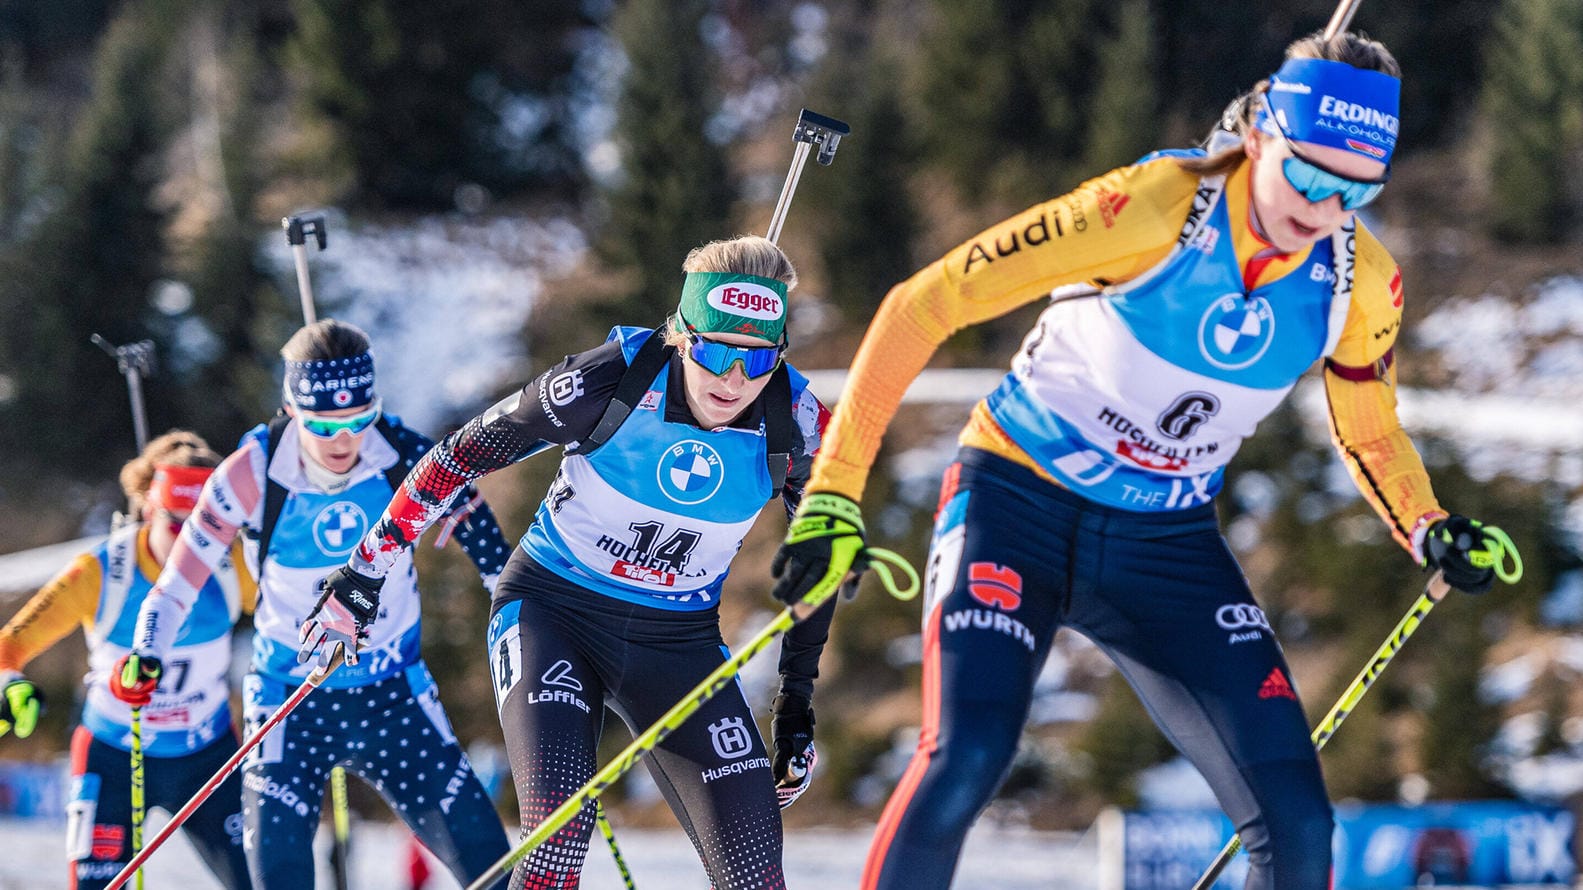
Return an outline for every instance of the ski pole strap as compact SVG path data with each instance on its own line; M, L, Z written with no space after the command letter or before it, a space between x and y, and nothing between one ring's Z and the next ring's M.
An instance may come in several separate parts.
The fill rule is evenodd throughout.
M869 561L869 565L889 594L900 600L906 601L915 598L921 589L920 579L916 571L905 558L888 549L876 547L865 547L861 555ZM895 578L898 571L907 578L907 587L899 587Z
M1492 567L1497 578L1508 584L1513 584L1520 580L1523 574L1523 565L1520 555L1510 537L1499 527L1486 525L1481 529L1488 537L1492 545L1488 549ZM1506 556L1510 556L1511 566L1507 566Z

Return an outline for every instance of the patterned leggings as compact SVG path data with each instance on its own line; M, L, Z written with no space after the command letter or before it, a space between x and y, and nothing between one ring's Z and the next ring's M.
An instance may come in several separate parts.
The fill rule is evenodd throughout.
M244 846L255 889L288 890L314 886L314 862L309 852L318 823L326 783L333 766L340 765L372 784L421 841L465 886L509 850L503 825L454 736L426 667L420 662L400 673L360 687L320 689L313 691L249 757L243 777ZM282 684L254 673L244 682L248 731L262 724L291 691Z

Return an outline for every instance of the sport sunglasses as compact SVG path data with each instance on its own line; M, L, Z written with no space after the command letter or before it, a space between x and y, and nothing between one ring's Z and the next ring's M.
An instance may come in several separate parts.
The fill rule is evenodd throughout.
M377 422L382 412L382 401L377 399L364 411L350 416L322 416L299 411L297 418L303 429L315 437L328 440L344 432L354 436L361 433Z
M1289 156L1282 161L1282 172L1291 187L1307 200L1314 203L1322 202L1335 195L1340 195L1343 210L1354 211L1372 202L1380 193L1390 178L1390 168L1377 180L1357 180L1339 174L1303 157L1276 120L1265 96L1260 95L1271 124L1286 146Z
M784 339L780 345L765 347L738 347L703 339L689 327L683 331L688 343L688 353L695 362L718 377L728 373L732 365L740 362L745 376L750 379L755 379L772 372L779 366L786 344Z

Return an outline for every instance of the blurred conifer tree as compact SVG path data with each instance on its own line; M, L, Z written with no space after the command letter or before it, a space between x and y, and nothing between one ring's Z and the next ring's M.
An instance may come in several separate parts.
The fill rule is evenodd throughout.
M1488 218L1493 234L1509 242L1546 243L1559 241L1576 211L1572 203L1579 191L1569 185L1578 177L1578 149L1583 146L1583 4L1573 0L1505 0L1500 8L1488 53L1480 105L1493 141L1487 163L1494 190Z
M619 9L612 23L628 62L617 103L616 139L621 157L619 180L608 194L609 218L600 240L600 253L631 279L619 308L623 323L659 325L679 298L682 260L691 249L707 241L734 236L728 228L735 191L724 148L709 137L707 124L719 105L716 65L699 29L709 7L707 0L632 0Z

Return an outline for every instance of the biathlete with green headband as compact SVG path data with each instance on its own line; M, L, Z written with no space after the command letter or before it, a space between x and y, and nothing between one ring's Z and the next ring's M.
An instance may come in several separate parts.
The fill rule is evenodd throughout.
M463 485L556 445L563 449L559 472L496 586L487 651L526 834L593 777L605 703L637 733L650 725L728 658L717 617L722 585L745 536L769 499L781 498L790 514L798 505L829 414L785 360L787 297L798 278L785 253L765 238L750 236L706 244L687 255L679 309L660 330L618 326L604 345L565 359L446 438L418 464L348 564L325 581L329 598L367 616L355 603L378 599L387 574ZM740 686L720 691L647 758L648 768L692 840L715 889L783 887L781 808L806 790L814 763L812 692L834 600L789 631L780 650L780 690L773 704L773 751L766 750ZM515 868L511 887L576 887L595 817L588 808Z
M977 234L890 291L865 336L801 511L776 562L776 596L790 603L844 575L864 546L859 500L883 433L909 383L952 332L1037 301L1050 300L998 388L975 406L943 483L931 549L923 621L923 719L917 751L879 821L861 887L918 889L947 886L969 827L993 794L1013 756L1055 630L1065 625L1085 635L1112 658L1167 736L1206 778L1250 852L1249 890L1324 890L1330 881L1332 812L1296 685L1271 627L1218 528L1214 503L1227 462L1309 368L1320 363L1336 447L1357 485L1408 554L1466 592L1486 591L1498 573L1505 540L1497 530L1444 510L1395 411L1393 345L1402 320L1402 272L1354 213L1382 193L1398 132L1399 68L1384 46L1355 34L1295 41L1280 69L1252 91L1208 150L1160 152L1086 182Z

